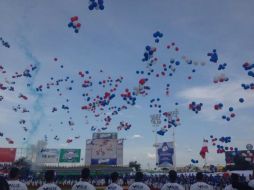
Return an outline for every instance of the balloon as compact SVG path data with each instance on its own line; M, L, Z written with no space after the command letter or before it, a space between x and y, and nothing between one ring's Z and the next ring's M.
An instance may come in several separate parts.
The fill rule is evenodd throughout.
M240 103L243 103L244 101L243 97L242 99L241 97L239 100Z
M212 62L217 63L218 59L218 56L215 48L212 52L207 54L207 56L211 57L210 58L210 62Z

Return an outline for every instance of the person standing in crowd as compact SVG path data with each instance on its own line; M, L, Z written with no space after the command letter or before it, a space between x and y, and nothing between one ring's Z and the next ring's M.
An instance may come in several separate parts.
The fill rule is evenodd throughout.
M61 188L57 186L54 182L55 176L55 171L53 170L47 170L44 175L44 176L46 183L37 189L40 190L61 190Z
M254 169L253 172L249 182L248 181L248 186L252 189L254 189Z
M23 183L19 181L20 174L20 170L18 168L14 167L10 169L9 176L9 182L8 180L9 188L11 190L27 190L27 188L26 184Z
M170 170L169 173L169 180L170 182L165 184L161 189L162 190L184 190L184 188L180 185L177 183L176 182L177 178L177 174L176 171L172 170Z
M0 190L9 190L9 185L5 179L4 177L0 176Z
M191 184L190 190L212 190L212 187L206 183L204 182L203 181L203 174L201 172L197 172L196 177L196 184L195 182L192 186Z
M231 175L230 182L231 180L231 184L225 187L225 190L246 190L250 189L246 183L240 182L240 176L238 174L232 173Z
M93 185L89 183L90 173L90 169L88 168L83 168L81 172L81 180L75 184L74 185L72 188L72 190L96 190L96 189Z
M106 187L106 190L123 190L123 188L117 184L119 176L120 175L116 172L113 172L111 175L111 179L112 183Z
M142 172L136 172L135 177L135 182L131 185L130 186L128 189L129 190L150 190L150 189L146 184L141 181L143 181L143 177L144 177Z

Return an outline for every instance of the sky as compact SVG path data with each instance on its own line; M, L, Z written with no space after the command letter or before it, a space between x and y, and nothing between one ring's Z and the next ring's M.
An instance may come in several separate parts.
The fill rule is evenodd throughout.
M0 64L7 73L0 73L0 83L9 87L8 81L15 81L15 91L0 90L0 94L4 98L0 103L0 130L4 135L0 140L1 146L12 147L25 147L47 136L48 147L61 148L85 148L85 140L92 137L91 125L99 129L105 125L104 118L112 113L107 107L127 105L129 109L123 110L113 117L105 132L118 132L118 136L125 139L124 152L124 163L134 160L141 162L143 167L153 167L155 163L155 156L153 127L150 121L150 115L157 113L158 109L150 108L150 99L159 98L163 111L179 110L180 125L175 128L176 156L176 166L183 166L189 164L191 159L199 159L199 166L204 163L199 154L204 137L210 140L210 135L216 137L229 136L233 139L229 146L245 149L246 144L253 143L254 136L253 119L254 94L252 90L244 90L240 84L253 82L253 78L249 76L241 65L246 62L253 63L254 40L252 40L254 28L251 24L254 17L252 8L254 4L252 0L239 1L235 0L215 1L193 0L188 1L166 0L141 0L137 1L111 0L104 0L105 9L89 11L87 0L78 0L74 1L60 0L51 1L15 0L10 1L2 0L0 8L0 37L10 44L10 49L0 45ZM123 76L123 80L116 92L116 96L104 110L104 116L96 117L90 112L80 108L88 103L81 94L88 93L90 97L101 96L110 88L103 88L97 83L109 76L115 79ZM161 64L169 65L171 59L179 60L181 64L176 69L172 77L168 76L160 77L136 74L136 71L147 71L147 63L142 61L147 44L157 48L154 57L159 58L153 67L156 71L161 71ZM149 78L147 85L151 88L146 96L137 96L136 105L132 106L126 104L119 95L127 88L132 91L141 78ZM216 147L209 145L209 153L206 160L210 164L225 164L224 155L216 153ZM80 71L89 71L93 85L88 88L81 88L84 79L78 75ZM67 26L72 16L78 16L81 27L79 33L75 33L73 29ZM13 79L15 72L22 73L31 65L36 66L31 78L22 77ZM45 84L51 81L52 76L53 80L70 78L67 82L63 82L59 86L53 86L48 91ZM201 111L197 114L189 109L189 104L194 101L203 104ZM158 142L172 141L172 128L163 136L157 136ZM213 48L217 50L219 58L217 63L210 62L207 53L212 52ZM214 84L213 78L223 73L230 79L226 82ZM229 122L222 119L222 115L229 115L228 107L233 107L236 117L232 118ZM121 120L131 124L131 128L127 130L116 131ZM185 56L199 63L204 62L205 66L197 65L188 65L181 56ZM28 109L30 113L19 113L12 110L19 105ZM153 35L157 31L164 33L159 43L155 43ZM179 47L179 51L165 48L173 42ZM214 110L214 104L223 103L223 109L218 111ZM225 70L218 71L218 64L228 63ZM170 96L165 95L166 84L170 84ZM11 138L15 142L12 146L6 141L5 137ZM27 96L28 100L19 99L20 92ZM36 87L43 85L43 92L36 91ZM68 105L69 113L65 110L61 109L62 105ZM26 121L25 125L18 124L22 118ZM74 139L72 143L65 143L68 138ZM73 121L75 125L70 127L68 121ZM244 98L244 103L239 103L239 98ZM58 108L56 112L52 113L52 107ZM24 131L23 126L27 127L28 131ZM58 135L58 141L53 138ZM72 90L67 89L72 86Z

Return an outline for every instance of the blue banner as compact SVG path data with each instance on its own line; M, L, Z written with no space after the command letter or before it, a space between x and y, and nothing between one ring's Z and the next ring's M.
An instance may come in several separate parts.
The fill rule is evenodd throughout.
M175 165L174 160L174 146L173 142L166 142L162 143L159 143L157 149L157 165L160 167L171 167Z

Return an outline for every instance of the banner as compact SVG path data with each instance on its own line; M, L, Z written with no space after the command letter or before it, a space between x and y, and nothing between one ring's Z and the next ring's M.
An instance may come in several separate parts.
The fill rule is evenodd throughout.
M59 162L62 163L79 163L80 161L81 153L81 149L61 149L60 151L60 155Z
M36 162L41 163L58 163L59 159L59 150L57 149L43 149L39 150L38 154L37 152Z
M107 158L109 159L91 159L91 165L117 165L117 159L115 158L116 159L111 159Z
M0 162L13 162L15 161L16 153L16 148L0 148Z
M163 167L168 168L175 167L175 158L174 143L172 142L162 142L164 143L159 143L157 149L157 156L156 154L157 159L157 163L156 163L158 167Z

